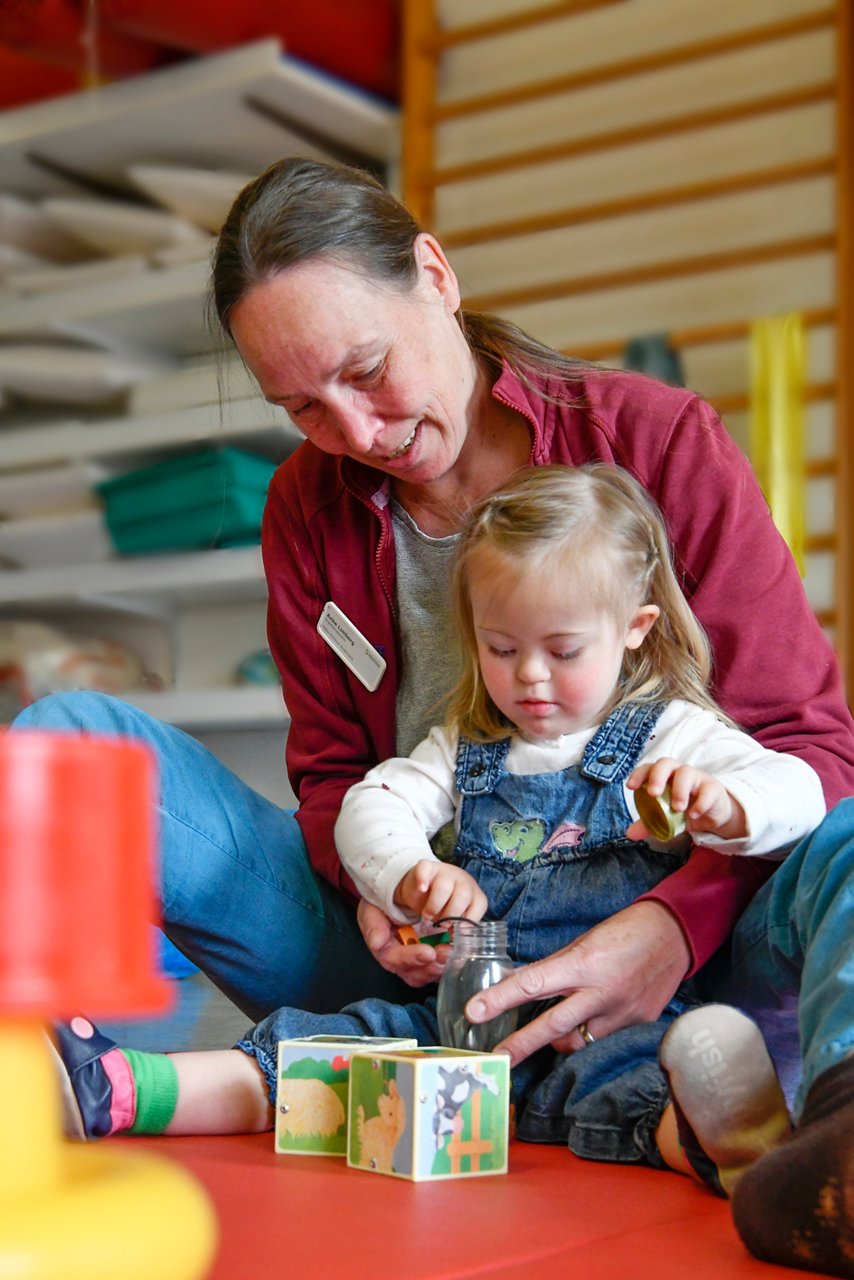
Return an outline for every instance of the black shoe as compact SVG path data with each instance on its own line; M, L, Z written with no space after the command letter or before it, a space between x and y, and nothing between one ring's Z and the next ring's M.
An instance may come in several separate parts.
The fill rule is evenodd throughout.
M63 1111L63 1120L66 1136L83 1140L109 1135L115 1128L111 1113L113 1094L112 1083L101 1061L105 1055L116 1048L115 1043L100 1033L92 1024L82 1017L75 1017L70 1024L55 1024L52 1030L52 1044L59 1074Z

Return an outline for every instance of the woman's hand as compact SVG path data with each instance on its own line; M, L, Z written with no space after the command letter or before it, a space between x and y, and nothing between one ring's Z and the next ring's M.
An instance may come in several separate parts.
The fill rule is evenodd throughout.
M673 813L685 813L685 826L689 833L697 832L712 833L723 839L744 839L747 835L746 816L740 803L730 794L719 780L707 772L666 757L635 768L627 780L626 786L633 791L644 785L650 796L661 797L669 786L670 791L669 802ZM647 839L650 834L641 822L635 822L627 830L626 835L632 839Z
M495 1047L509 1054L514 1064L550 1043L563 1053L584 1048L578 1026L585 1023L590 1034L598 1039L620 1028L657 1019L689 969L692 957L680 924L668 908L653 900L635 903L590 930L567 947L544 959L520 968L499 983L469 1001L465 1015L474 1024L487 1021L508 1009L528 1002L563 997Z
M425 944L415 944L405 945L398 940L393 922L376 906L362 899L357 907L357 919L366 943L375 958L384 969L398 975L409 985L417 988L439 980L446 964L451 949L447 944L436 947Z

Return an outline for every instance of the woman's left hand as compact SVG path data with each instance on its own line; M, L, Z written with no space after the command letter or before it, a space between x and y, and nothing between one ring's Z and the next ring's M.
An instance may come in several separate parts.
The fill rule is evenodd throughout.
M508 1053L515 1064L549 1043L564 1053L583 1048L584 1042L577 1028L583 1023L594 1038L600 1038L622 1027L657 1020L690 967L691 954L680 924L668 908L655 901L636 902L593 928L559 952L518 969L499 983L468 1001L466 1016L475 1023L488 1021L507 1009L531 1002L563 997L495 1047L497 1051Z

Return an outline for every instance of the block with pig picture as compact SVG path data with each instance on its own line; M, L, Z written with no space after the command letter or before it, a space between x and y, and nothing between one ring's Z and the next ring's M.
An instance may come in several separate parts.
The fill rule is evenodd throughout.
M358 1050L373 1051L415 1047L416 1040L351 1036L315 1035L279 1042L278 1051L275 1151L282 1154L346 1155L348 1086L351 1055Z

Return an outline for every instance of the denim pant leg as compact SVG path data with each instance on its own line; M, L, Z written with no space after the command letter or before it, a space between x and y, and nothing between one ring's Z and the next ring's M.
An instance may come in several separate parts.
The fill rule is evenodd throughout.
M313 1035L370 1036L416 1039L419 1045L434 1045L438 1043L438 1029L435 997L420 1003L396 1004L374 999L368 999L352 1004L333 1014L319 1015L292 1008L279 1009L250 1029L236 1047L255 1057L264 1074L271 1102L275 1104L277 1080L277 1047L279 1041Z
M800 1047L803 1063L803 1078L794 1104L797 1112L813 1080L854 1050L854 799L842 800L813 834L800 842L755 897L737 925L733 938L730 972L713 995L746 1010L759 1022L778 1067L785 1070ZM797 1002L797 1023L791 1012Z
M669 1098L667 1082L656 1060L660 1041L674 1014L685 1007L680 1003L655 1022L623 1028L568 1055L546 1049L514 1070L513 1079L519 1111L517 1134L524 1141L567 1144L573 1153L587 1160L647 1164L664 1167L654 1136Z
M46 696L21 713L11 728L128 736L145 742L154 751L160 770L159 818L163 930L250 1018L259 1018L287 1003L325 1012L366 996L413 999L411 989L385 971L372 958L358 929L352 904L312 870L295 816L253 791L192 737L121 700L97 693L84 692Z

